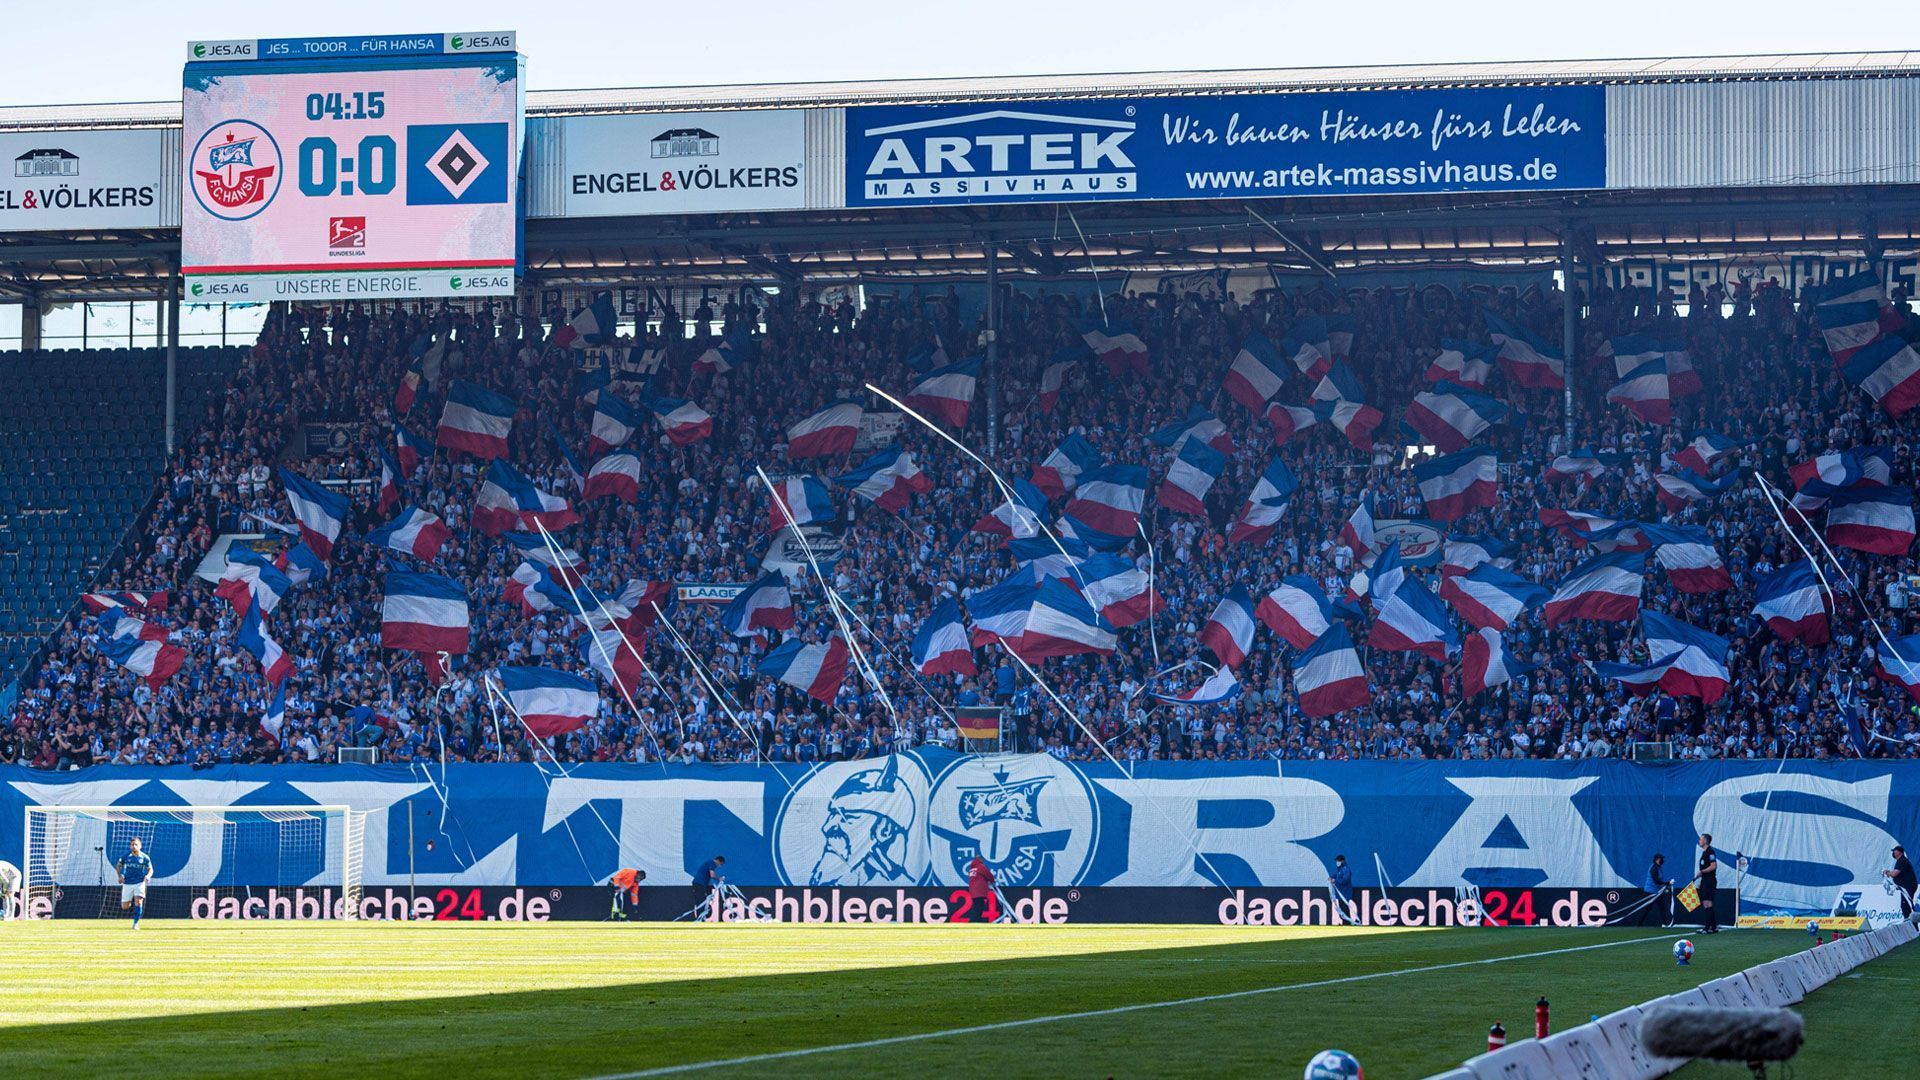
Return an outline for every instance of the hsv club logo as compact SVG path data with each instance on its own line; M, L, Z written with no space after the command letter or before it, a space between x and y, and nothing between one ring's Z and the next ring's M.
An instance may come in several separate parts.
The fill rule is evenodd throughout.
M245 220L265 209L277 194L281 180L281 155L277 144L265 129L249 121L231 120L212 126L201 138L190 160L193 171L192 187L197 200L208 213L227 220Z

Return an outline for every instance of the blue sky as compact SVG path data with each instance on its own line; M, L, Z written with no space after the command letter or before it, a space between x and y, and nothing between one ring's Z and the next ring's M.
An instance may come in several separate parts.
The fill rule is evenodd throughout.
M1313 65L1748 53L1904 47L1886 38L1892 9L1883 3L1824 2L1816 6L1755 0L1733 7L1622 0L1586 7L1600 16L1579 18L1564 0L1301 2L1297 0L1212 0L1206 3L1058 0L958 0L952 3L736 0L721 4L608 2L604 0L416 2L337 0L323 3L183 4L136 0L86 0L66 5L15 0L0 23L0 105L176 99L186 40L365 33L517 30L532 89Z

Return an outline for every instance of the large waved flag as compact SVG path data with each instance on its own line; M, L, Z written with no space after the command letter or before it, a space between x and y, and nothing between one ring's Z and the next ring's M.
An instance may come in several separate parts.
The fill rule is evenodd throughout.
M794 610L788 583L784 575L776 571L765 575L733 599L722 612L721 623L733 637L763 637L766 630L788 631L794 626Z
M1900 336L1887 335L1853 352L1841 365L1841 372L1848 380L1865 391L1892 417L1897 419L1920 402L1920 354Z
M1902 686L1916 701L1920 701L1920 633L1896 639L1880 646L1876 661L1876 671L1881 679Z
M462 452L483 460L505 457L509 453L508 440L517 406L513 400L463 380L455 379L451 384L436 435L436 444L443 448Z
M285 686L283 681L277 688L260 721L260 728L267 738L277 746L281 743L281 734L284 729L286 708Z
M1544 607L1545 624L1550 628L1572 619L1603 621L1628 621L1638 613L1644 586L1646 554L1638 552L1615 552L1596 556L1570 571L1557 585Z
M1789 470L1796 490L1792 503L1797 510L1810 511L1821 508L1834 495L1849 488L1883 486L1891 483L1892 449L1882 446L1859 447L1823 454L1799 463Z
M1487 562L1483 562L1464 573L1444 574L1439 595L1454 607L1470 626L1504 631L1512 626L1526 611L1539 606L1547 600L1551 590Z
M1288 361L1264 334L1256 330L1248 335L1232 362L1222 385L1230 397L1257 414L1263 411L1266 404L1282 386L1290 373Z
M1179 451L1190 441L1199 440L1224 455L1231 455L1235 449L1235 444L1225 424L1215 414L1198 404L1191 407L1183 419L1160 428L1150 434L1149 440L1157 445Z
M1673 459L1677 466L1688 469L1702 476L1711 476L1713 468L1720 460L1749 443L1737 441L1712 431L1704 431L1697 434Z
M844 487L882 509L896 513L906 508L914 494L925 494L933 489L933 480L920 470L908 452L896 445L881 449L849 473L830 478L834 484Z
M1117 648L1117 638L1113 627L1100 618L1083 595L1058 578L1050 578L1035 587L1030 608L1018 643L1010 646L1021 659L1031 663L1052 657L1112 653Z
M1334 362L1315 386L1310 396L1315 402L1365 402L1364 389L1357 376L1348 365L1342 362Z
M534 529L538 525L553 531L576 523L581 519L565 498L542 491L533 482L504 459L496 459L490 462L470 516L471 523L487 535L498 537L501 533L518 528Z
M1465 637L1462 648L1462 692L1464 698L1472 698L1494 687L1511 682L1513 678L1532 670L1536 665L1523 664L1516 661L1506 647L1501 632L1488 626L1477 630Z
M1606 399L1609 403L1620 405L1642 421L1658 426L1670 425L1673 418L1672 403L1674 395L1670 383L1667 362L1662 359L1655 359L1642 364L1623 378L1607 392Z
M1646 523L1639 528L1652 544L1655 561L1666 571L1671 582L1679 592L1697 593L1730 589L1733 583L1731 576L1713 544L1712 538L1704 527L1695 525L1676 526Z
M1211 651L1227 668L1236 668L1245 661L1251 651L1256 622L1254 603L1244 586L1236 585L1218 603L1199 634L1199 642Z
M502 534L501 538L518 551L521 558L549 568L560 581L579 582L579 571L585 567L585 558L572 548L549 542L548 538L537 533L516 531Z
M1228 543L1263 543L1273 535L1290 499L1299 486L1295 476L1282 460L1276 457L1262 475L1229 529Z
M393 507L399 504L403 497L400 485L402 472L401 467L384 447L378 447L377 452L380 463L380 473L376 505L377 512L384 514L390 513Z
M153 594L125 591L91 592L82 595L81 601L90 613L99 614L112 609L124 609L149 613L168 608L170 603L170 592L164 590Z
M404 372L401 380L394 394L392 407L395 416L405 416L410 412L424 381L423 372L419 363L415 360Z
M1033 484L1024 480L1016 479L1010 484L1013 500L1001 502L976 521L971 531L1012 539L1021 539L1039 535L1047 506L1047 498Z
M1491 449L1478 449L1445 456L1418 463L1413 468L1417 485L1425 503L1428 516L1440 521L1457 520L1477 508L1498 505L1498 457Z
M1092 555L1091 550L1082 542L1051 537L1035 537L1011 540L1007 545L1008 551L1022 568L1031 573L1036 583L1054 576L1071 582L1077 580L1079 564Z
M325 561L331 561L334 544L342 531L349 512L349 499L320 484L282 467L279 474L302 540Z
M543 739L578 730L599 712L599 693L590 681L572 674L544 667L502 666L499 670L501 690L512 708L533 735Z
M265 628L259 606L255 605L249 609L243 618L237 634L237 642L257 659L263 677L270 685L279 686L292 671L292 661Z
M830 705L837 695L849 665L850 652L844 639L835 634L826 644L804 644L797 638L788 640L769 652L756 667L759 674L797 688L818 701Z
M644 403L654 415L673 446L688 446L712 435L714 418L698 405L687 399L663 397L651 397Z
M1821 291L1822 298L1814 307L1816 321L1820 327L1828 352L1836 362L1843 364L1858 351L1880 340L1885 330L1885 287L1871 269L1832 283Z
M1086 320L1079 324L1083 340L1094 353L1107 367L1110 374L1116 375L1129 370L1145 377L1150 372L1147 346L1131 324L1117 321L1101 324Z
M1390 651L1409 651L1419 653L1443 663L1448 653L1459 647L1459 638L1443 605L1416 577L1404 576L1390 595L1374 593L1377 613L1368 638L1369 646Z
M738 343L733 339L723 337L711 345L696 358L692 367L693 375L721 375L733 370L744 357L751 343L744 339Z
M1116 536L1133 536L1145 499L1147 472L1146 467L1129 465L1107 465L1083 473L1073 498L1065 508L1064 513L1103 533Z
M1133 626L1164 609L1164 603L1152 587L1151 577L1136 565L1115 553L1099 553L1082 560L1077 567L1080 587L1089 602L1102 618L1117 629Z
M1376 535L1374 518L1372 513L1370 494L1363 494L1360 503L1342 527L1339 539L1342 545L1348 548L1355 560L1363 562L1371 558Z
M834 513L830 496L824 483L817 476L806 475L788 477L774 483L771 490L770 529L776 531L792 526L796 527L833 519Z
M1080 475L1101 465L1102 459L1097 450L1079 433L1069 433L1056 449L1034 469L1030 479L1031 484L1048 498L1061 497L1075 489Z
M1508 379L1520 386L1541 389L1562 390L1565 386L1565 359L1562 351L1526 329L1511 324L1491 313L1483 316L1490 337L1498 349L1497 358Z
M1310 379L1317 380L1323 377L1331 367L1334 358L1327 321L1321 316L1311 316L1295 322L1281 343L1279 351L1292 362L1300 373Z
M1710 499L1731 489L1739 480L1738 474L1730 474L1718 481L1710 481L1684 467L1673 473L1660 473L1655 476L1658 500L1669 513L1677 513L1694 503Z
M1256 618L1298 651L1309 648L1322 637L1333 623L1333 612L1329 601L1318 583L1309 575L1290 575L1261 599L1255 609Z
M1077 367L1083 354L1079 350L1065 349L1056 353L1053 359L1042 372L1039 388L1038 399L1043 415L1050 417L1057 406L1061 391L1067 379Z
M1827 504L1826 539L1834 545L1872 554L1898 556L1907 554L1916 539L1916 522L1911 488L1901 485L1851 488L1835 493Z
M629 504L637 501L642 470L642 463L637 453L621 450L600 457L588 470L581 486L581 497L584 502L612 496Z
M430 442L397 423L394 427L396 446L396 452L402 480L409 480L415 475L422 460L432 456L434 449Z
M1310 718L1317 718L1368 705L1371 701L1366 672L1345 626L1335 622L1312 647L1297 657L1291 667L1294 688L1302 714Z
M234 545L228 549L226 565L214 590L215 595L229 601L237 614L243 617L256 606L269 615L293 586L291 580L263 555L241 545Z
M1506 556L1511 545L1496 538L1484 536L1447 537L1443 545L1441 565L1443 576L1469 572L1480 565L1493 564L1505 570L1512 565L1512 560Z
M1225 703L1239 697L1243 689L1231 668L1219 667L1199 685L1182 692L1169 693L1156 690L1151 692L1151 696L1157 700L1170 704L1200 705Z
M549 611L572 611L573 605L569 592L544 567L521 561L503 584L503 595L507 601L518 605L526 616Z
M1314 426L1323 420L1331 420L1333 410L1330 404L1322 403L1312 406L1292 406L1274 403L1267 407L1264 415L1273 433L1274 446L1279 447L1284 446L1298 433Z
M1621 682L1633 696L1644 696L1657 687L1673 696L1695 697L1710 705L1722 698L1731 679L1726 661L1729 645L1725 638L1653 611L1642 612L1643 631L1652 663L1639 665L1597 662L1591 665L1596 674Z
M598 457L626 443L642 425L642 417L630 406L612 392L598 394L591 419L587 453L589 457Z
M460 583L453 578L431 573L392 571L386 575L382 608L381 646L387 649L458 655L468 652L470 636L470 619L466 595Z
M109 638L118 639L130 638L146 641L168 641L171 632L164 626L127 614L124 609L112 609L101 614L96 621L100 628Z
M367 543L430 561L436 559L441 549L451 538L450 531L438 516L415 507L406 507L386 525L367 535Z
M1002 641L1010 647L1016 646L1024 632L1039 585L1032 577L1015 574L1002 582L966 594L965 603L970 629L970 643L976 647Z
M975 396L981 363L980 357L972 357L933 371L906 396L905 403L908 407L937 419L953 428L964 428Z
M1507 405L1489 396L1449 382L1441 382L1432 389L1416 395L1406 411L1404 422L1408 429L1444 453L1453 453L1464 449L1479 435L1493 425L1505 421L1510 411Z
M1589 447L1583 447L1566 454L1557 455L1549 464L1544 474L1544 479L1549 482L1561 482L1577 479L1585 484L1605 474L1617 459L1616 455L1596 451Z
M121 667L143 678L151 689L156 690L181 669L186 653L181 647L164 641L144 640L138 637L104 638L96 647Z
M583 349L590 345L605 345L612 341L617 328L617 319L610 292L603 291L595 294L593 301L576 312L566 324L556 328L553 337L553 344L562 348Z
M1443 339L1438 354L1430 363L1424 377L1427 382L1448 382L1477 389L1484 388L1493 370L1497 347Z
M1328 403L1328 422L1343 434L1354 449L1364 453L1372 450L1374 433L1385 418L1380 410L1370 405L1355 401L1338 401Z
M788 442L787 453L789 460L797 461L816 457L839 456L851 452L858 436L865 410L859 403L840 401L829 405L796 422L787 429Z
M1753 610L1778 637L1821 646L1831 640L1828 605L1818 576L1812 563L1803 558L1759 579L1755 590L1756 602Z
M945 674L973 676L978 674L967 632L956 600L949 596L941 600L917 630L911 645L911 655L916 671L925 676Z
M1228 460L1226 455L1197 439L1188 439L1176 454L1156 495L1159 505L1170 511L1204 517L1208 514L1205 501L1214 484L1225 470Z

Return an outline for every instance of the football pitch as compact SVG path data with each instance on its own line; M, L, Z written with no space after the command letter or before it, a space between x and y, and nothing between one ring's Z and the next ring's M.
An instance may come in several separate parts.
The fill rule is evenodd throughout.
M1699 950L1690 969L1672 961L1673 931L1509 929L1398 930L1143 926L877 926L361 923L193 923L150 920L136 933L123 921L0 923L0 1062L18 1076L429 1076L499 1077L714 1076L1296 1076L1315 1051L1336 1046L1356 1054L1372 1080L1437 1073L1484 1049L1487 1025L1501 1020L1514 1040L1531 1033L1535 999L1550 998L1555 1030L1807 947L1802 933L1753 931L1694 938ZM1859 969L1804 1002L1809 1044L1795 1065L1800 1075L1901 1075L1920 1036L1912 1004L1920 998L1920 948L1904 949ZM1683 1076L1746 1075L1694 1065Z

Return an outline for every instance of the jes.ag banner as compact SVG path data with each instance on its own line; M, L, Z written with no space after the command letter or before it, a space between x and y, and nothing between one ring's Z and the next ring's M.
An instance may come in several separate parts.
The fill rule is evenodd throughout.
M1574 763L1149 763L1124 771L1107 764L1064 763L1043 755L986 758L928 750L879 759L800 766L578 765L563 775L531 765L188 767L104 767L59 773L0 768L0 858L20 864L25 805L346 805L366 812L366 884L556 888L603 883L623 866L646 870L648 886L686 886L705 859L724 854L730 881L751 887L915 888L964 886L968 861L984 857L1007 890L1100 887L1323 889L1336 855L1346 855L1358 888L1628 890L1641 884L1653 853L1664 852L1672 876L1690 877L1697 833L1709 831L1726 866L1721 887L1733 886L1736 859L1747 859L1741 902L1747 911L1828 912L1849 893L1866 906L1878 905L1891 845L1920 836L1920 764L1735 762L1648 766L1613 761ZM269 884L246 865L223 866L222 832L178 824L153 835L156 885L196 885L217 865L223 884Z
M858 107L846 109L847 202L850 206L1147 199L1195 199L1475 191L1591 189L1605 187L1605 94L1598 85L1277 94Z

